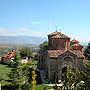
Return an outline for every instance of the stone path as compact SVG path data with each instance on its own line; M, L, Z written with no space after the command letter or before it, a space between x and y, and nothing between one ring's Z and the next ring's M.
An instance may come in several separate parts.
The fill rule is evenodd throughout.
M37 68L36 67L36 71L39 71L40 73L41 78L42 80L42 84L49 84L50 83L47 77L46 76L45 70L41 70Z

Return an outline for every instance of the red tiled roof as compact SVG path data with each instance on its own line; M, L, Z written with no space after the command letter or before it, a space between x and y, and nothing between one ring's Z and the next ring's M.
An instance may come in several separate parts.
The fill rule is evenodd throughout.
M60 32L56 31L57 32L54 32L46 36L51 36L51 38L69 38L69 39L71 38L65 35Z
M78 41L74 39L71 41L69 42L74 42L78 43L80 41Z
M71 45L74 46L82 46L82 47L84 46L78 43L76 44Z
M85 57L81 51L79 50L70 50L73 54L77 55L77 58L80 58Z
M14 56L14 52L16 51L11 51L6 54L1 57L8 58L12 58ZM10 56L10 54L11 54L11 55Z
M56 58L60 55L64 53L66 51L64 50L47 50L48 53L51 58L54 58L52 57Z
M48 53L50 58L56 58L60 55L66 52L66 50L47 50ZM78 56L77 57L77 58L81 58L84 57L84 56L80 50L69 50L70 52Z

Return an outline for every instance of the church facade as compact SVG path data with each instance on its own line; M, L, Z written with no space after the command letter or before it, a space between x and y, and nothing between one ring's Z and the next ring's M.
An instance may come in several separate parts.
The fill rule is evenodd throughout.
M65 67L66 69L67 65L71 68L76 67L81 70L83 70L83 64L84 56L82 52L83 48L84 47L80 44L79 43L77 40L74 40L70 41L70 37L67 36L56 30L56 31L46 36L48 36L48 46L46 47L45 48L41 53L39 56L38 64L38 68L40 69L44 69L49 80L52 81L54 80L54 74L57 73L58 80L61 80L62 78L62 73Z

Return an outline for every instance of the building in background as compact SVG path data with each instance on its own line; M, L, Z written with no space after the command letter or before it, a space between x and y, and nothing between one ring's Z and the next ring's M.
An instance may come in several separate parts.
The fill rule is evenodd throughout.
M8 63L13 62L14 58L14 55L15 49L12 49L12 51L10 51L6 54L2 56L1 62L5 64L10 64Z

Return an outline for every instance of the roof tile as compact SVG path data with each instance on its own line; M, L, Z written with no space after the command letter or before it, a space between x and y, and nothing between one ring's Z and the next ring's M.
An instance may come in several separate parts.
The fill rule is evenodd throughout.
M48 53L50 58L56 58L60 55L66 52L66 50L47 50ZM77 57L77 58L81 58L84 57L84 56L80 50L69 50L70 52L78 56Z
M71 38L65 35L60 32L56 31L57 32L54 32L48 35L49 36L51 36L51 38L69 38L69 39Z
M16 51L11 51L6 54L1 57L7 58L10 58L14 56L14 52ZM11 54L11 55L10 56L10 54Z
M78 41L74 39L71 41L69 42L74 42L78 43L80 41Z

